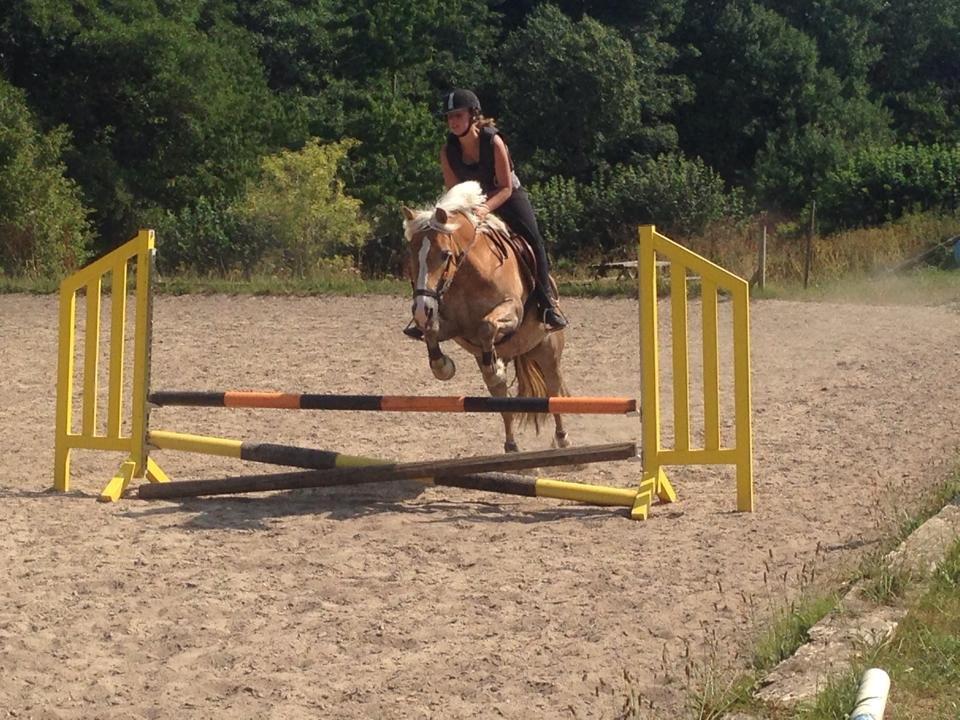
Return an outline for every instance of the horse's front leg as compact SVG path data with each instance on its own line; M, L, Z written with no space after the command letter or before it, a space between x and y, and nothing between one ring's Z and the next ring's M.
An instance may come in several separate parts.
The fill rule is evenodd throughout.
M450 380L455 374L456 370L456 366L453 360L448 356L444 354L440 346L438 332L428 332L423 335L428 351L429 365L435 377L442 381Z

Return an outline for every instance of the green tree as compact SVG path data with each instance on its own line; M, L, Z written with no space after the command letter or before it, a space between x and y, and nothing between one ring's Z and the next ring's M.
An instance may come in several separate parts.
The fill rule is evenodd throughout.
M0 74L0 270L13 274L24 274L56 277L82 263L86 257L91 235L87 214L75 184L66 177L61 155L68 146L68 133L61 127L45 134L40 131L21 91L11 85Z
M336 59L337 45L334 31L337 19L337 0L232 0L232 11L222 14L248 33L264 68L270 88L278 92L310 97L323 91L336 73Z
M338 47L337 61L341 78L357 81L384 79L397 84L398 91L440 93L451 83L475 84L486 75L485 62L498 32L497 19L484 0L339 0L337 18L334 24Z
M818 55L818 72L811 84L806 111L770 133L754 164L757 197L769 208L797 212L808 204L827 174L850 155L861 149L894 141L890 115L877 101L867 80L881 53L877 39L878 17L884 3L880 0L823 0L795 3L784 0L764 0L764 4L782 14L792 25L815 41Z
M225 12L223 16L242 28L249 34L265 73L268 85L283 107L283 112L288 121L288 146L299 146L309 136L319 136L333 139L344 136L344 104L340 77L343 73L339 58L344 42L338 35L340 25L338 0L233 0L233 12Z
M811 38L789 24L781 15L750 0L734 0L728 3L716 3L709 0L692 0L686 16L673 41L685 48L677 67L693 82L696 100L677 117L681 145L688 154L701 157L730 183L750 185L755 158L770 137L784 127L801 128L809 122L815 102L819 70L816 44Z
M671 235L686 236L702 231L714 219L742 216L743 202L740 192L727 193L721 176L699 159L689 159L677 153L669 153L653 158L647 158L634 165L625 164L601 168L590 183L582 184L570 179L555 177L531 188L542 230L559 256L592 258L598 254L629 253L636 240L636 226L645 223L654 223Z
M828 174L859 150L895 141L888 112L864 96L843 97L840 79L829 69L822 72L816 82L808 117L802 125L788 123L769 134L764 147L758 153L754 165L755 195L767 208L796 212L807 206Z
M373 231L363 255L364 268L375 271L397 270L402 243L401 204L419 204L435 198L443 188L437 157L446 132L436 114L442 92L459 85L481 88L489 82L487 66L498 28L497 18L482 0L339 0L330 28L334 38L337 75L324 92L327 114L337 122L312 126L315 133L331 141L343 136L360 138L363 142L352 150L343 175L354 196L362 199Z
M0 53L13 82L27 89L31 102L45 126L65 124L73 134L74 148L66 157L70 174L80 183L107 246L133 233L147 211L158 207L178 211L204 197L235 196L258 167L258 157L288 136L281 106L269 90L250 35L236 26L204 14L201 0L170 4L141 0L119 3L96 0L73 4L56 0L28 0L0 14Z
M960 136L960 5L953 0L904 0L885 4L879 19L878 40L882 48L882 56L874 67L870 81L893 114L899 138L904 141L928 144L938 142L958 142Z
M524 26L507 36L500 58L500 82L504 125L509 132L511 148L518 158L528 160L523 169L534 180L558 174L586 181L603 160L614 162L634 152L649 155L675 145L674 128L660 120L657 112L665 108L659 97L652 106L644 85L660 68L656 58L645 58L641 65L629 42L612 29L586 16L576 23L551 4L541 4L528 17Z
M443 132L431 106L413 101L384 87L378 94L368 94L362 112L352 113L347 125L351 135L373 139L351 150L351 162L346 165L343 175L354 194L363 201L373 231L362 255L365 269L376 271L396 270L403 250L403 238L400 208L404 205L417 205L437 197L443 187L438 158Z
M881 56L882 51L878 38L880 12L889 4L883 0L822 0L797 2L792 0L761 0L764 6L780 14L794 27L815 40L821 66L832 69L840 80L845 94L849 94L849 85L856 85L861 94L866 87L869 75Z

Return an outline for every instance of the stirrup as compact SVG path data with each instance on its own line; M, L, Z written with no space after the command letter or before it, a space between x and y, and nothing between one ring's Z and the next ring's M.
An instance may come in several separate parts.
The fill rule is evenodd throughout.
M552 304L547 306L543 309L542 320L549 332L561 330L567 326L568 322L559 309L559 308Z
M417 325L411 324L404 328L402 332L407 336L413 339L418 340L423 340L423 333Z

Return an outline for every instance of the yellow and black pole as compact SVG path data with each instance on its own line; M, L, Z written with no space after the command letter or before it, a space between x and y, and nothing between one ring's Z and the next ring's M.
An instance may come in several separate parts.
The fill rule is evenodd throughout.
M435 461L396 463L320 450L272 444L246 443L241 441L152 430L149 436L150 444L159 449L168 449L231 457L265 463L312 468L308 471L296 471L210 480L182 481L139 486L138 496L143 499L168 499L239 493L363 484L405 479L417 480L424 483L528 496L549 497L593 504L633 507L637 493L636 489L614 488L506 473L501 470L630 459L637 457L634 443L620 443Z

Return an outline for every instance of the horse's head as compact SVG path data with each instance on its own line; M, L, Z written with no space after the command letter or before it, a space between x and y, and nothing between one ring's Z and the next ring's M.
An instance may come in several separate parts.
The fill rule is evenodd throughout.
M451 285L462 260L477 235L477 222L473 210L485 200L478 183L471 182L456 186L432 209L416 211L403 207L405 237L408 243L409 262L408 271L413 287L413 317L418 327L425 332L438 330L439 308L444 294Z

